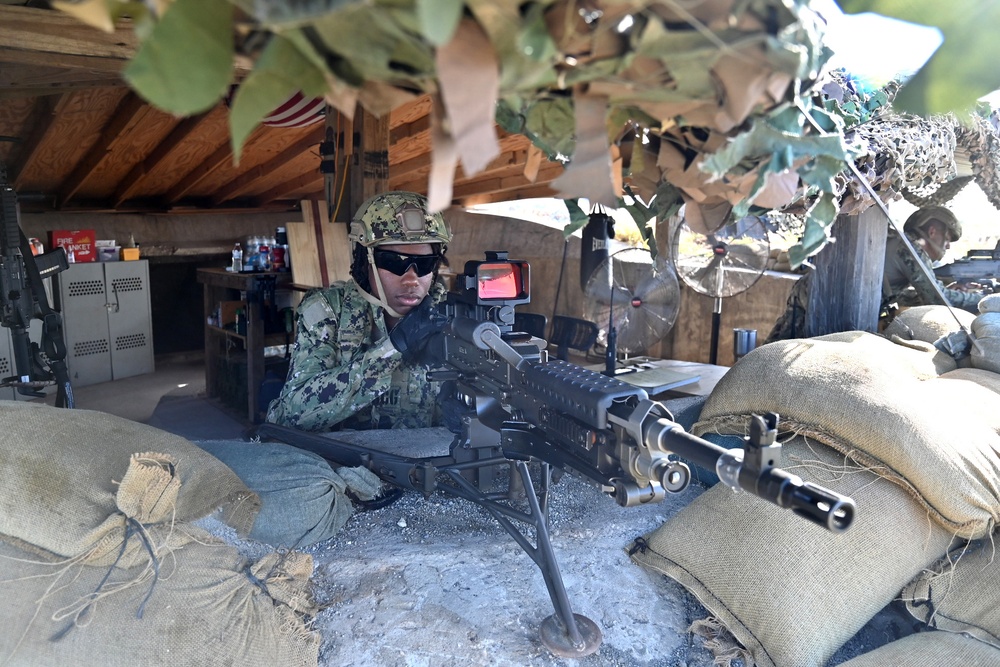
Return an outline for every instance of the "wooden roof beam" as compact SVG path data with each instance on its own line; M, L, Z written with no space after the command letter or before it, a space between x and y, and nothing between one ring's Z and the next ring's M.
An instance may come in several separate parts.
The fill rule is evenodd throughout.
M225 141L211 154L207 157L194 169L176 183L163 197L166 207L170 208L175 204L188 192L204 179L224 164L228 160L232 160L233 154L231 142L227 134ZM244 151L263 134L263 126L257 126L251 133L244 145Z
M120 72L137 51L138 39L126 21L121 22L114 32L110 34L94 28L63 12L45 9L0 5L0 48L19 51L22 64L27 64L85 70L93 72Z
M306 151L322 142L325 137L325 126L321 125L285 149L273 158L249 170L218 189L212 199L213 206L218 206L238 195L242 191L248 188L261 179L274 173L293 160L299 158Z
M135 165L130 171L117 185L112 197L115 207L119 207L130 197L143 181L157 166L165 161L172 151L194 133L210 112L182 119L160 143L142 160Z
M253 198L255 205L264 205L292 193L303 189L323 180L323 175L317 170L314 172L307 172L274 187L267 191L260 194Z
M99 138L59 188L59 208L73 197L86 180L109 154L115 144L129 131L142 121L148 110L145 102L137 95L130 91L124 97L112 114L108 123L103 127Z
M57 96L45 96L37 99L31 112L31 116L35 121L29 135L19 144L16 161L9 165L12 171L17 174L11 178L13 189L18 190L23 185L22 176L28 172L33 161L37 158L39 148L54 125L58 112L65 105L68 95Z

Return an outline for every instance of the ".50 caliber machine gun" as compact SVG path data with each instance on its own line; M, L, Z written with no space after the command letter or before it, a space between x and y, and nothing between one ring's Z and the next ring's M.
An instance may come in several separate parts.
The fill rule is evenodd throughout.
M257 433L314 452L337 464L368 467L388 483L429 495L437 490L481 505L499 522L540 568L556 613L543 620L540 639L555 655L580 658L597 650L603 638L595 622L572 611L549 538L547 502L554 468L572 472L592 481L624 507L656 502L687 487L692 474L685 460L717 472L722 482L736 490L745 490L835 532L846 530L853 520L856 505L849 498L810 483L774 466L780 457L776 413L754 417L744 449L726 449L685 432L663 405L651 400L643 389L561 360L548 360L545 341L513 330L514 306L529 302L529 268L526 262L509 260L506 252L487 252L485 261L469 262L456 287L437 311L444 328L428 345L426 356L433 378L452 382L468 410L446 456L415 458L378 451L339 439L337 434L314 434L272 424L260 424ZM509 471L505 488L495 491L500 479L497 469ZM530 464L537 465L538 488L533 484ZM522 530L515 521L534 529L534 545L527 530Z
M57 248L37 257L33 255L30 244L20 227L19 210L16 193L8 182L5 166L0 162L0 324L10 330L16 374L0 379L0 387L14 387L22 396L43 397L42 387L55 385L57 389L55 406L73 408L74 402L68 369L65 360L66 352L61 315L50 307L42 280L67 269L69 265L64 248ZM41 344L30 341L29 327L33 318L42 321Z

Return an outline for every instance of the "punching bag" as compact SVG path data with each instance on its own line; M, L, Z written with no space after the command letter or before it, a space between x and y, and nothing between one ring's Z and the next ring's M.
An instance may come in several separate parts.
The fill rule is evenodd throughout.
M614 238L614 219L601 209L596 209L589 216L588 221L582 231L580 266L580 284L581 290L585 290L590 279L596 269L609 260L609 241Z

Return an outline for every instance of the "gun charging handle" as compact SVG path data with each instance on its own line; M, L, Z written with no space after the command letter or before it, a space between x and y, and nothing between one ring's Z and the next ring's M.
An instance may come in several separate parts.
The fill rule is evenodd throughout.
M852 499L809 482L804 482L800 477L774 467L780 456L781 445L776 442L778 414L768 412L765 416L752 415L749 436L745 441L745 450L728 450L717 460L716 469L721 480L735 490L742 489L781 507L789 509L796 514L833 532L843 532L851 525L857 507Z

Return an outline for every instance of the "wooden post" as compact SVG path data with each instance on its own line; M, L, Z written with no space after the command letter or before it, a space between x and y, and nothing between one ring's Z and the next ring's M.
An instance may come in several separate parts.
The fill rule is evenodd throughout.
M352 151L345 151L348 157L348 190L338 219L349 221L359 206L369 198L388 190L390 132L389 134L390 119L388 113L379 119L358 106L354 116L351 140Z
M857 216L839 216L835 222L832 231L836 241L826 246L816 257L810 292L806 328L814 336L837 332L858 330L872 332L877 332L887 231L888 224L879 207L873 206Z

